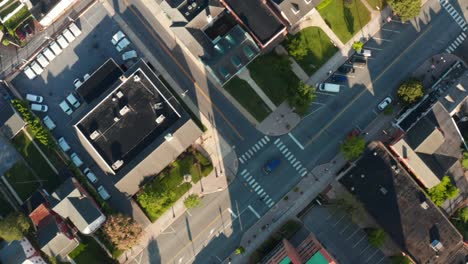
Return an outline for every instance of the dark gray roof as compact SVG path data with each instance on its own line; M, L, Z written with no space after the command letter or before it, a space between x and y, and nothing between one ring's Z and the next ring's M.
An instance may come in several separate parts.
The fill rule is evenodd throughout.
M270 0L279 10L282 14L288 21L290 25L294 25L312 10L316 6L323 0Z
M369 212L398 245L418 263L438 263L443 264L452 263L454 255L462 249L463 245L462 237L446 217L429 199L404 168L393 158L388 150L380 143L372 142L369 146L364 155L348 173L340 179L341 183L357 197L365 206ZM431 248L430 244L434 240L441 241L443 248L436 257L436 251ZM428 205L426 210L421 205L424 201Z
M88 234L93 232L102 224L105 219L104 216L93 201L87 195L77 188L77 181L73 178L68 178L63 184L59 186L51 196L51 201L52 210L64 218L68 218L78 229L81 233Z
M10 264L14 264L18 263L19 264L23 263L27 258L24 251L20 241L15 241L9 242L3 241L1 242L0 243L0 263Z
M51 256L58 256L63 258L70 253L73 249L77 247L79 243L75 239L70 239L62 233L60 231L57 225L52 216L48 216L48 223L43 225L38 228L37 237L37 241L40 248L43 252Z
M3 98L0 93L0 130L6 137L11 138L17 134L26 124L19 114L17 114L13 107L7 100Z

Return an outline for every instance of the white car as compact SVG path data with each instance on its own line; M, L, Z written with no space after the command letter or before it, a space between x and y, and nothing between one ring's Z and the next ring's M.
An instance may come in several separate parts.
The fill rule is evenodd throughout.
M118 43L116 47L117 51L119 52L126 48L126 47L130 45L130 41L126 38L124 38L118 42Z
M31 103L31 110L41 112L46 112L48 111L48 107L47 105L37 104L33 103L32 105Z
M56 56L48 47L47 47L43 49L42 54L47 58L49 62L53 60Z
M70 44L75 38L75 36L71 33L69 29L65 29L62 33L62 34L66 39Z
M83 171L85 175L91 183L95 183L99 180L98 179L94 173L88 168L85 168Z
M30 65L31 69L38 75L39 75L43 72L43 68L35 61L33 61Z
M97 190L99 194L103 200L107 200L111 197L110 195L105 188L102 185L98 187Z
M135 50L130 50L132 51L128 51L122 54L122 59L125 61L132 59L137 57L137 54Z
M46 116L43 118L43 122L45 125L49 130L53 130L56 126L52 119L48 116Z
M69 30L73 33L75 37L77 37L82 33L80 29L78 28L76 24L72 22L69 27Z
M66 151L70 150L70 146L69 145L63 137L59 138L58 141L59 147L63 150L61 151L68 152Z
M371 50L367 49L361 49L361 51L357 54L359 54L365 57L371 57L372 53L371 54Z
M78 78L74 80L73 83L75 87L75 89L79 88L82 84L82 83Z
M83 78L84 78L84 81L88 80L90 78L90 74L86 73Z
M24 72L27 77L31 80L35 78L38 75L28 66L27 65L24 69Z
M70 104L76 108L78 108L80 106L80 102L77 99L73 94L74 93L70 93L66 98L66 99Z
M59 104L59 105L62 110L68 115L70 115L74 112L73 111L65 100L63 101Z
M41 96L36 95L32 94L26 94L26 100L30 101L31 102L38 103L42 103L43 101L43 97Z
M386 97L383 101L379 103L378 108L378 109L382 111L383 110L389 105L393 102L392 101L391 97Z
M36 58L37 62L44 68L48 66L49 64L49 62L43 54L39 53Z
M49 46L52 51L53 51L56 56L58 56L61 52L62 54L62 48L56 43L58 42L52 41Z
M79 166L83 165L83 162L80 158L76 153L72 153L70 156L70 157L72 161L76 167L81 167Z
M118 31L117 33L113 35L111 41L113 45L116 45L121 39L125 37L125 35L122 31Z
M56 40L61 47L63 49L64 49L69 46L69 44L67 40L65 39L63 35L59 35Z

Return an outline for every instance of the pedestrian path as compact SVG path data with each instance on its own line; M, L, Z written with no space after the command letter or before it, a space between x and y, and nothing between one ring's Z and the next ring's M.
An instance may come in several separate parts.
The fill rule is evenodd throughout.
M439 2L444 9L450 14L457 24L461 27L463 31L466 31L468 28L467 24L465 20L450 3L446 0L439 0Z
M303 166L302 162L297 159L294 154L290 151L289 150L284 143L280 138L279 138L274 141L274 144L283 155L286 159L291 165L300 175L302 177L304 177L307 173L307 169Z
M461 32L461 34L449 45L445 51L448 53L451 53L457 49L463 42L466 38L468 36L464 33L466 32Z
M241 173L241 175L245 181L250 187L259 197L260 200L262 201L270 208L274 205L274 201L266 192L251 174L246 170L248 169L244 169Z
M271 139L267 136L264 136L264 137L258 140L252 147L239 157L239 161L243 164L253 157L254 157L254 154L267 145L270 140Z

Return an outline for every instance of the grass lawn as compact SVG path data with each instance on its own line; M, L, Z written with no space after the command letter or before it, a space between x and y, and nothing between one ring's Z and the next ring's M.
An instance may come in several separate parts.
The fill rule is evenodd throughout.
M10 30L14 30L30 17L31 17L31 14L25 5L24 7L20 9L17 13L4 22L4 26L8 29Z
M241 79L237 77L233 77L224 87L242 106L260 122L266 118L271 112L271 111L268 107L257 94L253 89L246 81Z
M298 77L291 71L289 59L285 56L281 56L272 52L257 58L247 66L251 76L258 85L273 102L278 105L285 101L288 96L288 90L294 90L289 87L297 87L299 82Z
M26 135L22 132L13 138L13 143L19 152L24 158L29 165L43 181L43 185L47 191L52 192L60 185L62 181L59 177L52 169L49 165L44 159L36 147L32 143Z
M18 162L4 174L4 175L9 183L20 197L23 201L30 197L38 188L40 184L29 168L22 162Z
M110 264L117 263L116 261L108 257L107 253L100 247L94 239L87 237L82 236L82 240L78 247L73 250L68 256L73 259L77 264L88 264L95 263Z
M295 59L302 68L309 75L311 75L317 70L331 57L335 54L338 50L332 43L329 38L321 28L317 27L309 27L302 30L295 35L287 37L289 38L285 41L285 46L289 53L291 54L293 47L290 43L297 41L299 42L301 47L307 48L307 54L301 58L294 56Z
M153 179L149 183L145 184L138 194L136 199L151 221L154 222L164 213L180 198L190 189L193 183L197 183L203 177L207 176L213 169L211 162L199 152L189 148L186 152L182 153L172 164L167 167ZM192 183L188 182L184 182L184 175L188 174L192 176Z
M334 0L324 8L320 10L318 10L322 17L334 32L340 39L344 43L348 42L357 32L369 22L370 18L370 13L364 5L360 0L352 0L352 4L348 6L344 4L344 0Z
M381 11L386 5L387 5L386 0L366 0L371 7L375 10L379 10L376 7L378 6Z

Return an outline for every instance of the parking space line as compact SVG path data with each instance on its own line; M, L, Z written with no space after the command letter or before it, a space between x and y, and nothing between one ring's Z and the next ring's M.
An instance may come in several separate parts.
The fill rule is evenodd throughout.
M374 264L379 264L381 261L385 259L385 255L383 256L382 257L377 263Z
M254 208L250 206L252 205L248 205L248 207L257 218L260 219L261 218L259 214L253 209Z
M368 47L367 46L364 48L372 50L382 51L383 49L380 48Z
M348 224L344 229L343 228L341 232L340 230L340 234L343 234L346 229L351 225L351 222L349 223Z
M337 96L334 94L328 93L316 91L313 93L320 94L330 96Z
M355 235L360 229L361 228L358 228L345 240L349 240L353 235L354 237L354 233Z
M378 251L379 253L379 249L375 249L374 253L372 254L371 255L365 262L367 263Z
M390 40L381 38L375 37L371 37L374 39L388 42L393 42Z
M366 239L366 235L365 235L351 248L355 248L365 237Z
M369 248L370 248L370 245L367 245L360 253L360 255Z
M333 225L335 226L346 216L344 215Z
M381 28L381 30L390 32L399 33L400 33L400 31L394 30L389 29Z

